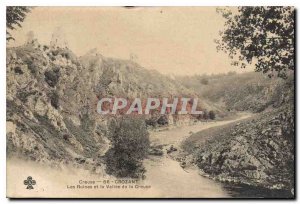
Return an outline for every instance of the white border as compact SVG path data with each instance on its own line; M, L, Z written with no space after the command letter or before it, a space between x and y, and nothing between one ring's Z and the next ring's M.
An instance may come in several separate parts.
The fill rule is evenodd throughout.
M266 0L262 1L254 0L241 1L233 0L211 0L207 1L191 0L135 0L103 0L99 1L91 0L74 0L70 1L56 0L46 0L42 1L28 0L24 1L20 0L3 0L5 5L13 5L26 6L30 5L43 6L259 6L257 5L264 6L289 6L296 5L297 0Z
M6 165L6 138L5 133L6 119L6 73L6 36L5 32L6 28L5 17L5 7L9 5L28 6L98 6L161 6L259 6L257 5L264 6L270 5L275 6L294 6L299 9L300 7L300 1L292 0L266 0L262 1L256 0L239 1L235 0L211 0L207 1L193 0L133 0L104 0L100 1L86 0L74 0L70 1L56 0L46 0L42 1L30 0L25 1L19 0L2 0L0 7L1 18L0 19L0 26L1 30L0 35L0 48L1 50L0 59L2 71L0 74L0 125L1 135L0 146L1 144L0 153L0 163L1 167L0 180L0 197L1 203L5 203L12 202L6 198L6 173L5 169ZM89 201L79 200L61 200L57 201L45 200L36 200L35 203L47 203L78 202L83 203ZM238 202L249 203L253 201L239 200L236 201L230 200L225 202ZM108 201L102 200L96 202L107 203L115 203L121 201ZM223 202L225 201L210 201L202 200L197 202L205 203L212 202ZM256 203L273 202L275 200L267 201L259 200L261 201L254 201ZM167 201L149 201L158 203L169 202L174 202L171 200ZM299 165L297 170L297 178L299 178ZM299 197L299 186L298 186L296 195ZM297 43L299 40L299 32L297 32ZM297 84L297 96L299 95L299 88ZM299 149L299 137L297 140L297 146ZM280 201L283 203L289 203L292 201ZM192 202L183 200L175 202ZM125 201L128 202L144 202L142 201ZM298 29L299 20L297 17L297 27ZM297 98L297 106L299 106L299 99ZM297 59L299 59L299 52L297 52ZM299 127L299 120L297 120L297 127ZM299 151L297 151L297 158L299 158ZM297 75L299 81L299 72L298 70ZM28 200L25 202L33 202L32 200ZM88 202L95 202L95 200L91 201Z

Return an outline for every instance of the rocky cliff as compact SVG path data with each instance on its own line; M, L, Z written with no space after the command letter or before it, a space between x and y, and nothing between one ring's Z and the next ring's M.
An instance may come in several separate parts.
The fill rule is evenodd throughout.
M162 75L155 71L148 71L136 63L129 60L125 60L106 58L94 49L79 58L67 47L67 43L58 44L52 41L51 46L39 44L36 39L32 39L23 46L11 48L7 48L7 148L8 156L15 156L46 163L56 166L67 163L90 166L95 170L102 165L102 157L110 147L110 141L106 138L107 128L110 118L97 114L96 109L98 98L118 96L133 97L184 95L189 95L194 93L167 76Z
M243 121L228 125L210 129L191 136L183 145L183 148L192 155L192 162L200 168L204 175L222 182L235 185L247 185L249 190L252 185L257 189L266 189L277 190L277 194L270 197L292 197L294 193L294 154L295 150L294 141L294 114L293 105L289 106L283 106L277 109L267 111L251 118ZM203 143L196 142L198 137L210 135L210 139ZM264 194L263 197L268 197L268 194Z

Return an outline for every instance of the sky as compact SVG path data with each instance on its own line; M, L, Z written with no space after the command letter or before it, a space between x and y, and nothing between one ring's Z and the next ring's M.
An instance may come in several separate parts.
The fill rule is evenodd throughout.
M29 32L33 31L34 35L41 44L50 44L52 33L59 28L63 31L68 43L70 49L78 56L83 55L91 49L96 48L103 56L124 59L130 59L130 56L135 56L134 60L147 69L154 69L164 74L173 75L213 74L224 73L231 71L241 72L254 70L250 66L244 70L231 66L231 61L225 53L221 52L217 52L214 40L219 37L218 33L223 28L224 20L222 16L216 13L216 7L138 7L134 8L114 7L35 7L22 24L22 28L10 32L16 40L9 42L8 46L15 46L22 45L26 40Z

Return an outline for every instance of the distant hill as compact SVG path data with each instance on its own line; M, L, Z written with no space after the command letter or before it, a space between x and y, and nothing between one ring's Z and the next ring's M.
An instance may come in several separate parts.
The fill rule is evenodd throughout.
M262 73L252 72L240 74L232 73L209 76L191 76L177 77L177 80L182 84L198 93L204 99L209 101L213 104L217 104L218 106L228 110L260 112L270 107L278 107L287 100L291 100L288 97L293 96L291 87L293 87L293 77L291 76L288 81L277 78L270 79Z

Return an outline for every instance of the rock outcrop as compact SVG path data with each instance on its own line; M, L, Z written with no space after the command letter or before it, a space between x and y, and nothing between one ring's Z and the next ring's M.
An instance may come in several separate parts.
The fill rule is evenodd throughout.
M256 186L268 189L276 189L288 191L291 197L294 190L294 133L294 111L289 107L282 107L279 109L270 111L261 114L253 118L230 125L224 126L208 141L202 144L195 144L193 152L194 158L193 163L197 165L203 172L203 174L219 181L234 184L246 184L250 186Z
M97 50L93 49L83 56L78 58L68 47L59 29L53 36L50 46L39 44L31 32L27 42L22 46L7 49L7 132L8 156L16 156L57 166L63 163L70 163L76 165L89 165L93 167L102 165L102 157L110 147L110 141L106 138L107 128L111 118L97 114L96 106L99 98L104 97L130 97L166 96L186 94L195 94L179 84L174 80L155 71L148 71L133 61L107 58L103 57ZM157 122L159 116L153 121Z

